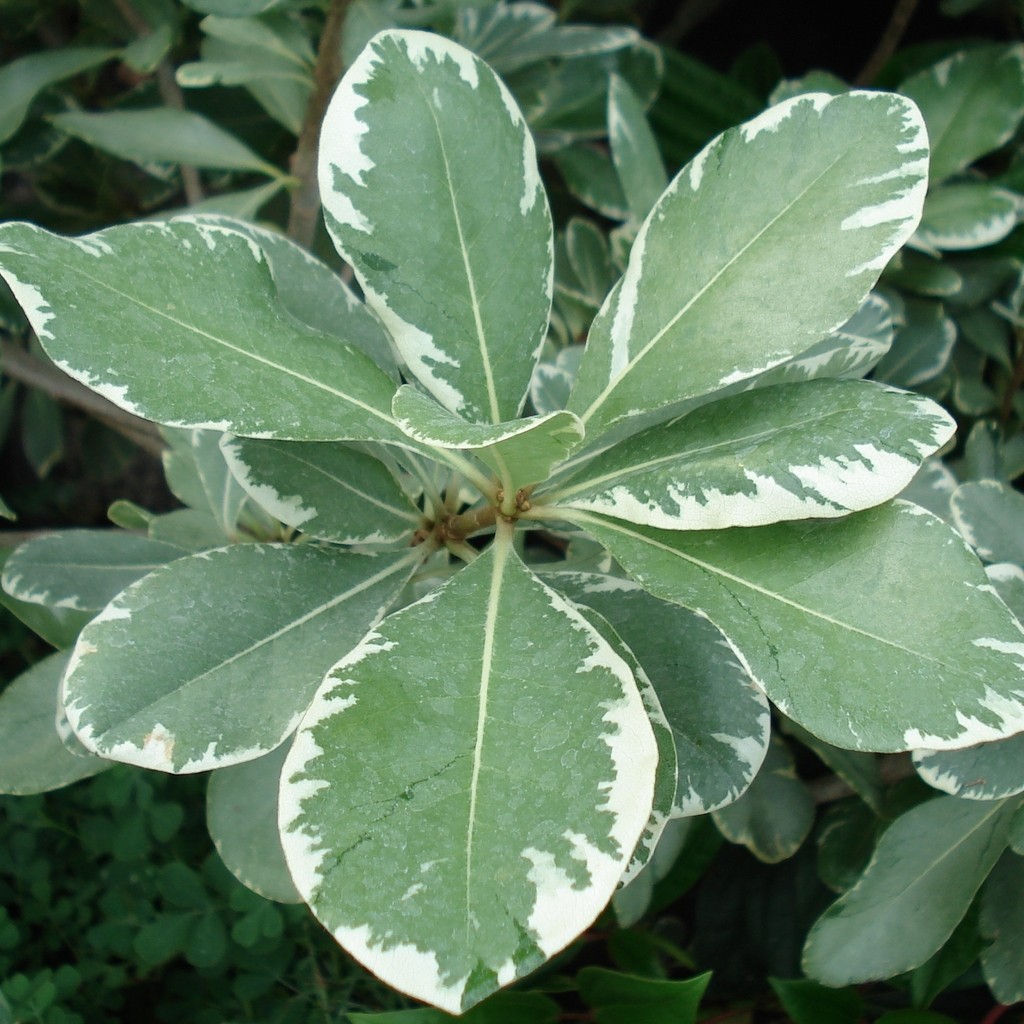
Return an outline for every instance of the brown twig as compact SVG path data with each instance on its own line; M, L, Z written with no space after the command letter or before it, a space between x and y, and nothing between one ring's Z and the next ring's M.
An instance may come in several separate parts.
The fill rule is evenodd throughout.
M807 786L815 803L819 805L833 802L855 794L855 790L843 779L837 775L833 775L810 781ZM881 780L885 783L893 783L913 776L916 772L908 754L892 754L882 758L880 766Z
M165 446L155 426L149 422L124 411L93 391L73 380L53 365L33 357L13 343L0 341L0 368L12 379L44 392L54 399L83 410L129 439L150 454L160 456Z
M158 88L162 99L167 106L177 110L186 110L183 94L176 80L174 67L169 59L163 58L156 70ZM199 174L196 168L190 165L179 164L184 192L189 205L194 205L204 200L204 192ZM114 0L116 8L132 30L142 37L152 34L152 28L142 15L137 11L130 0Z
M287 234L290 239L308 249L312 247L317 225L320 203L316 172L319 132L328 103L342 72L341 47L341 36L348 0L331 0L319 45L313 72L314 85L306 109L295 151L290 161L291 171L299 183L292 192L287 229Z
M876 47L853 82L859 86L866 86L871 84L894 53L907 29L919 0L897 0L889 21Z

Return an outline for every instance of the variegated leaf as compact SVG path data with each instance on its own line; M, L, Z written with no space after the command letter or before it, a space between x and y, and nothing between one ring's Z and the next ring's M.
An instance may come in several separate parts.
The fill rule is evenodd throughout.
M342 443L318 442L305 443L256 440L226 436L221 447L233 474L255 502L280 521L315 538L341 543L391 543L410 536L422 519L388 469L377 459Z
M79 745L77 754L65 749L55 723L61 678L69 657L67 653L57 653L45 658L11 681L0 694L0 794L29 795L51 791L92 776L110 767L111 763L91 755Z
M588 529L635 579L656 596L729 623L730 637L745 657L769 697L787 716L835 746L866 750L956 749L1024 732L1024 631L995 595L979 562L960 537L940 520L916 506L894 502L836 521L781 524L753 529L671 533L574 512L571 521ZM957 629L949 629L950 608L956 608Z
M987 45L956 53L933 66L915 74L900 85L899 91L917 103L925 120L931 145L931 181L936 185L1010 139L1020 122L1024 108L1024 47L1018 46Z
M863 381L822 380L763 388L708 404L669 424L630 437L590 461L568 484L537 497L558 506L588 510L663 529L698 530L760 525L791 519L840 517L878 504L898 494L912 479L924 457L937 451L955 432L955 422L930 399Z
M368 302L389 330L410 371L447 408L475 422L498 423L515 417L521 409L547 327L552 295L552 227L530 132L506 87L478 57L446 38L421 32L391 30L377 34L345 75L326 113L320 145L320 187L327 225L341 254L353 265Z
M728 804L741 795L757 773L768 746L770 721L767 701L742 656L718 627L705 617L651 596L631 580L597 574L559 571L544 577L554 588L604 616L633 651L655 691L673 736L678 775L671 815L682 817L702 814Z
M278 797L281 772L290 744L284 743L274 751L253 760L221 769L211 775L207 792L206 813L207 827L219 855L230 872L249 888L268 899L284 903L300 903L301 899L288 872L277 826Z
M58 237L26 223L0 226L0 271L21 304L44 349L61 369L126 410L167 425L300 440L401 439L389 413L394 384L362 353L299 322L281 305L263 253L252 240L221 224L183 218L165 223L138 223L114 227L80 239Z
M564 411L556 411L543 416L523 418L493 425L470 423L448 410L414 387L404 384L395 395L393 413L401 428L410 438L438 448L471 450L495 472L507 492L513 493L517 489L547 478L553 467L566 458L583 437L583 428L575 414Z
M755 376L803 352L854 314L890 258L911 234L919 218L927 180L927 140L919 114L911 102L892 94L856 92L834 97L814 93L787 101L717 138L678 175L640 229L624 278L595 321L569 408L580 415L592 436L639 413L662 409ZM864 142L851 148L852 135Z
M980 800L998 800L1024 792L1024 733L1007 738L960 750L946 751L915 751L913 757L914 765L921 778L934 788L961 798Z
M39 537L21 546L12 553L3 568L2 583L4 590L17 600L59 609L94 612L101 609L128 585L166 564L186 554L185 550L177 546L119 530L67 530Z
M285 767L281 795L281 826L286 857L297 887L322 922L351 954L397 989L456 1014L533 969L568 943L604 909L651 815L658 745L629 667L573 607L530 572L513 551L511 531L500 530L495 544L437 591L389 617L331 671L305 717ZM438 642L449 629L458 631L460 642Z
M415 554L364 556L312 546L240 544L180 559L125 590L82 631L66 673L64 696L69 721L86 747L108 758L166 772L193 773L251 760L275 748L294 729L330 664L384 614L412 573Z
M672 728L662 708L657 692L634 654L607 620L591 607L583 605L576 608L586 620L608 643L619 657L629 666L642 698L657 743L658 761L650 817L621 879L621 885L629 885L649 862L659 844L666 827L672 817L677 789L677 762L676 747ZM553 582L553 576L548 576L546 582Z
M915 237L925 247L951 251L981 248L1002 240L1016 227L1022 211L1021 201L1014 193L987 182L970 182L945 185L930 192L926 201L920 226Z

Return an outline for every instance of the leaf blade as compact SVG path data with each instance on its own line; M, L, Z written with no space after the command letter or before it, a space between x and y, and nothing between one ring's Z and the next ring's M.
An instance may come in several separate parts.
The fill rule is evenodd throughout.
M579 414L593 435L639 413L669 406L756 375L805 350L854 314L884 265L916 226L927 183L927 144L920 116L908 101L886 94L849 93L839 97L805 96L788 101L716 139L676 177L640 231L620 286L598 314L569 408ZM877 142L856 165L843 162L852 125L861 125ZM692 254L681 274L676 259L681 246ZM687 383L680 387L676 366L688 365ZM799 236L804 252L792 244ZM799 150L800 169L792 163Z
M991 591L981 565L959 537L939 519L917 507L895 501L838 521L780 524L748 530L669 533L578 512L571 521L587 527L633 577L655 595L729 623L730 634L769 697L783 713L828 742L854 750L957 749L1024 731L1024 646L1021 628ZM964 618L954 636L944 625L952 601Z
M502 422L519 414L547 325L552 293L552 231L546 198L538 175L533 140L510 94L487 66L457 44L427 33L391 30L377 34L343 79L325 118L320 154L320 181L329 229L341 254L353 265L369 304L384 322L413 373L447 408L477 422ZM392 144L400 136L420 155L413 162Z
M283 776L281 824L286 857L297 886L317 916L351 954L399 989L457 1014L562 948L604 907L649 817L657 753L650 725L628 668L574 609L533 576L511 549L511 534L500 534L497 543L436 592L389 617L329 674L301 727ZM548 657L558 679L583 672L594 701L567 717L554 692ZM557 639L557 657L545 646L544 676L528 677L536 664L520 639L554 616L568 628L544 630ZM468 643L436 646L437 622L457 622ZM335 752L357 743L366 757L338 759ZM412 911L397 918L390 908L405 904ZM574 764L568 769L562 758L575 750ZM571 847L586 859L565 858Z

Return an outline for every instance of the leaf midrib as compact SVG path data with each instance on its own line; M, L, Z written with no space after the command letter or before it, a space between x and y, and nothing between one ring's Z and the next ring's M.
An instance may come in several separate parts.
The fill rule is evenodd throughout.
M492 547L494 558L484 624L484 641L482 653L478 711L469 796L469 807L466 846L465 899L467 949L471 944L472 920L470 910L472 903L472 877L479 778L482 767L482 755L486 729L490 682L493 669L494 639L499 609L502 582L511 547L513 533L512 529L499 529Z

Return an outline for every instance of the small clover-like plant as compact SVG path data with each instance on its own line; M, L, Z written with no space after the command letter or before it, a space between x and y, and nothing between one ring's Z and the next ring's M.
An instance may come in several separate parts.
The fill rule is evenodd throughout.
M271 896L304 900L344 947L394 987L457 1014L530 971L570 943L642 868L668 819L708 812L736 800L757 772L769 744L769 701L816 736L854 750L954 749L1024 730L1024 637L963 541L937 518L893 498L953 433L953 422L929 399L842 375L857 364L856 346L840 333L821 360L805 356L857 312L887 262L917 227L926 186L929 148L916 106L896 94L801 95L720 136L679 173L640 226L626 270L595 318L566 408L522 415L549 325L553 275L552 224L529 130L505 86L487 65L463 47L424 32L385 31L373 39L342 80L323 125L319 179L328 229L366 297L360 305L324 267L274 235L235 221L194 217L117 227L77 240L16 223L0 229L0 264L44 347L57 365L124 408L192 435L177 434L167 472L205 508L206 534L160 530L96 546L115 580L88 592L66 580L72 534L39 540L11 557L3 579L13 598L97 614L49 672L77 741L95 755L174 773L212 770L210 820L223 856ZM556 536L574 557L560 565L535 556L538 536ZM264 844L276 806L280 835L255 859L230 833Z

